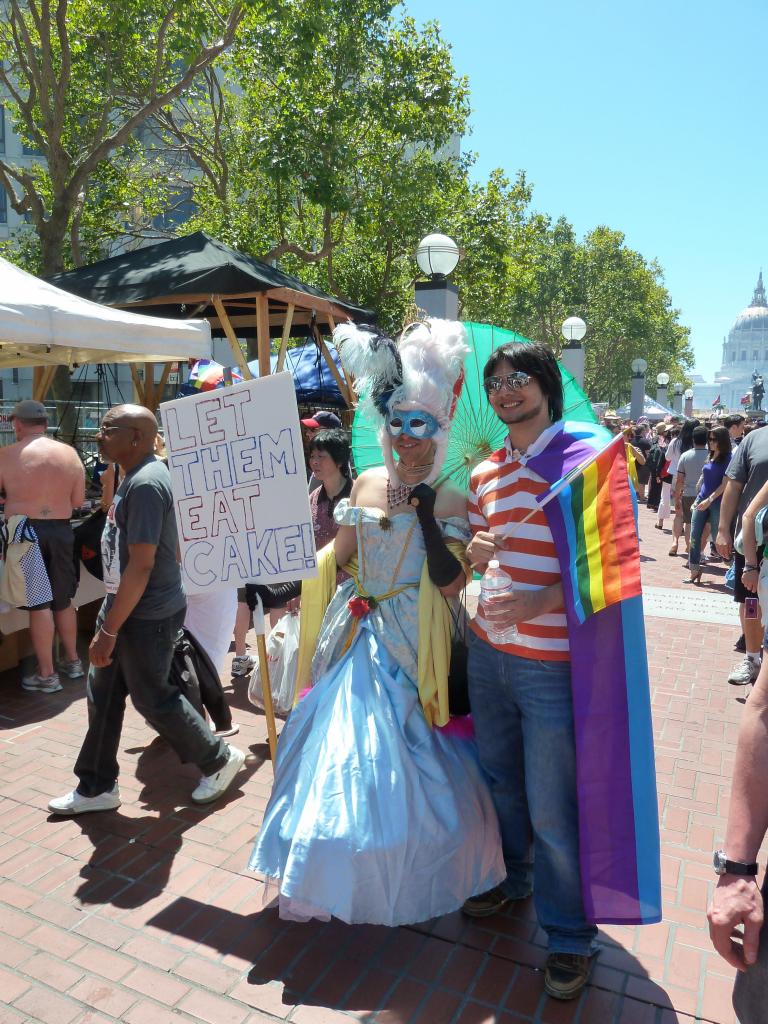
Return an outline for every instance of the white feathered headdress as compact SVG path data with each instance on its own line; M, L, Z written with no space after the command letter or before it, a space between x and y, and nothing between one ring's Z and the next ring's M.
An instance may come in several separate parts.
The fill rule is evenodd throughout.
M426 410L437 419L440 429L433 439L436 448L434 465L426 481L431 484L436 480L445 458L451 421L464 379L463 367L468 348L464 327L460 322L431 318L405 328L397 344L373 326L349 323L337 326L333 338L345 366L355 378L355 388L364 414L381 422L379 436L387 468L392 478L396 479L396 467L392 454L391 439L384 425L385 417L396 409Z

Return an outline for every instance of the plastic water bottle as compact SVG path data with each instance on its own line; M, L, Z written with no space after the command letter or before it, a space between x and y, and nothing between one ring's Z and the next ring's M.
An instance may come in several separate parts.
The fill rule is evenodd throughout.
M492 559L489 564L480 584L480 602L483 607L483 616L487 624L487 635L490 642L496 644L507 644L515 642L518 636L517 627L513 624L503 624L509 611L495 607L497 597L513 592L513 582L509 574L502 569L498 560Z

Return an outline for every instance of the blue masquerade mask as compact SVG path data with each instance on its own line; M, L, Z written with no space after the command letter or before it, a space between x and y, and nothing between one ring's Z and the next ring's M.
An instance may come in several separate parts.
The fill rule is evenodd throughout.
M440 426L436 418L426 411L420 410L405 411L397 410L388 415L386 421L386 428L391 437L396 438L403 433L416 439L430 439L440 430Z

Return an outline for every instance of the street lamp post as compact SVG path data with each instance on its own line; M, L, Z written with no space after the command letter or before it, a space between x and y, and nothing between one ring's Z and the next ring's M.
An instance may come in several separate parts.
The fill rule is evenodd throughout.
M585 352L581 342L586 333L587 327L583 319L575 315L565 320L561 328L561 332L566 343L561 351L560 362L564 369L571 374L581 388L583 388L584 378Z
M682 383L676 383L673 387L673 402L672 406L674 413L681 414L683 410L683 391L684 389Z
M415 283L415 297L417 306L429 316L453 320L458 319L458 288L447 280L459 262L460 252L456 243L449 237L443 234L433 233L422 239L416 251L416 260L420 269L430 280Z
M657 392L656 399L658 403L668 409L668 394L669 374L662 372L657 375Z
M647 369L647 361L641 358L635 358L631 364L632 373L631 390L630 417L634 422L644 413L645 388L645 377Z
M694 394L693 389L689 388L684 391L685 406L684 407L684 415L688 418L692 418L693 410L693 402Z

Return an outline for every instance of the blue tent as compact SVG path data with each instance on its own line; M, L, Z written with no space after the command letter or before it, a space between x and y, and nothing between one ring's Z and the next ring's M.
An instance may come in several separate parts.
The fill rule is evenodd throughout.
M287 350L284 369L292 374L298 403L323 407L333 406L346 409L346 403L340 392L337 384L322 354L313 341L308 341L302 346ZM330 354L343 376L339 357L334 345L327 343ZM258 376L258 362L255 360L248 364L254 376ZM271 355L271 371L274 372L277 364L277 355Z
M337 384L322 354L312 340L301 346L287 351L283 370L292 373L298 405L313 405L320 408L333 407L346 408L346 402L342 397ZM180 388L176 397L199 393L200 389L190 382L185 382ZM338 353L332 344L327 343L329 352L340 372L343 373ZM258 360L252 360L248 365L255 378L259 376ZM271 372L275 371L277 363L277 354L271 355ZM233 372L240 374L238 368L233 368ZM219 365L212 362L211 367Z

